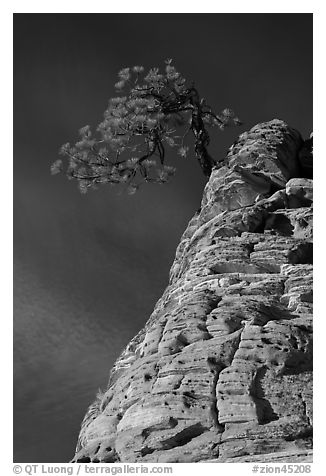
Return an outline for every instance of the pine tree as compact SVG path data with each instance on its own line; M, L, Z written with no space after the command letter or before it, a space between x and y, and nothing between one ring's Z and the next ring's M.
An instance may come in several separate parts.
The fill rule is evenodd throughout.
M216 126L221 129L233 124L237 125L241 123L230 109L225 109L217 115L199 94L193 84L189 85L172 64L172 59L165 61L165 71L161 74L158 68L152 68L146 75L142 66L122 69L118 74L119 80L114 86L120 95L110 99L108 107L104 113L104 120L98 125L95 135L88 124L79 130L79 139L73 146L69 143L63 145L59 153L68 161L65 169L68 179L77 179L81 193L91 188L96 188L98 184L126 184L129 193L134 193L143 182L165 183L175 174L175 168L166 164L166 151L168 147L177 149L180 157L186 157L189 152L189 147L185 142L188 134L193 135L195 155L205 176L209 176L216 163L207 150L210 140L207 128ZM64 169L63 159L59 159L51 165L51 171L54 175ZM183 128L183 135L177 134Z

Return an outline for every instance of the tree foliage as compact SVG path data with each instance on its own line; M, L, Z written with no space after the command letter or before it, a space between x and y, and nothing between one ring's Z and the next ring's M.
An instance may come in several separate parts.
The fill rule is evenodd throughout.
M188 84L174 66L171 59L165 61L164 73L153 67L146 75L142 66L122 69L118 75L119 81L114 85L119 95L110 99L108 107L104 113L104 118L94 133L88 125L79 130L79 140L72 146L69 142L61 147L60 153L66 161L59 159L52 164L51 171L53 175L65 169L67 177L78 181L80 190L84 193L90 188L96 188L98 184L126 184L130 193L134 193L143 182L165 183L175 172L175 168L166 164L166 148L176 148L180 157L186 157L190 151L185 139L189 134L194 139L194 152L204 174L208 177L216 163L207 150L210 140L207 128L217 126L220 130L231 124L240 124L239 120L230 109L225 109L217 115L200 95L193 84Z

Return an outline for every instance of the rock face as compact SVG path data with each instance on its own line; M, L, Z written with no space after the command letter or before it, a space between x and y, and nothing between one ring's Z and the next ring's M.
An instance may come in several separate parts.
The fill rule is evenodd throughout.
M312 179L303 177L300 156L304 156L306 169L311 169L305 144L299 133L278 120L256 125L241 136L229 151L222 167L214 170L204 192L200 211L193 217L181 239L170 274L170 283L145 326L128 345L113 367L108 388L90 408L82 424L74 462L188 462L311 461L312 445Z

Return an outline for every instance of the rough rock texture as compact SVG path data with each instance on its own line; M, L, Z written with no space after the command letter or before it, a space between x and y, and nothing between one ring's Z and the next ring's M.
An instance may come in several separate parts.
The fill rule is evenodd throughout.
M230 149L222 167L214 170L204 191L201 209L190 222L181 239L170 274L170 283L145 326L128 345L113 367L107 390L90 408L83 422L74 460L81 462L184 462L311 461L312 445L312 178L304 178L300 158L304 157L304 170L311 170L307 148L299 133L277 119L256 126L242 135Z

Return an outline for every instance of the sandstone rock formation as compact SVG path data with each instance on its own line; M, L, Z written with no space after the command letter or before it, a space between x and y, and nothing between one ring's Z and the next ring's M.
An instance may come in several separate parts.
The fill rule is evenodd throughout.
M312 181L302 170L311 170L311 156L299 133L277 119L256 126L242 135L230 149L222 167L214 170L204 192L200 211L193 217L181 239L170 274L170 283L145 326L130 342L113 367L108 388L90 408L82 424L74 462L172 462L311 461L312 443Z

